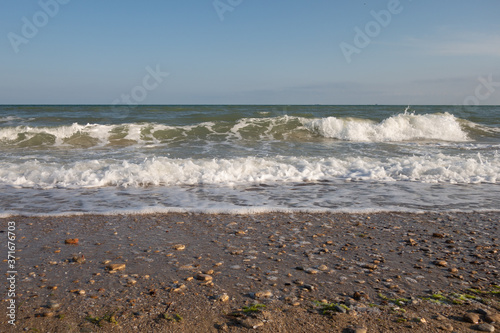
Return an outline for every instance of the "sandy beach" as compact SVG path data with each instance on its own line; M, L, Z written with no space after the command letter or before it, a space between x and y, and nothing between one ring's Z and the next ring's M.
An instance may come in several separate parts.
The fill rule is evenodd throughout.
M458 213L294 214L272 213L249 215L172 214L50 217L14 217L0 220L3 242L7 245L8 225L15 225L16 268L15 291L15 326L11 325L7 310L11 297L4 296L0 332L245 332L255 330L259 332L439 332L499 331L500 327L499 213L478 213ZM5 246L3 271L8 273L7 250Z

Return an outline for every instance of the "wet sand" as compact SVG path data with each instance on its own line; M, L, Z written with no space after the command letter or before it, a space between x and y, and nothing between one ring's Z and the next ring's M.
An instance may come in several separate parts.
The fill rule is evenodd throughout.
M15 217L0 220L3 242L7 244L8 221L16 224L16 326L9 325L6 313L10 298L4 296L0 332L243 332L255 330L261 332L432 332L500 329L498 318L500 311L500 267L499 263L500 213L461 213L291 214L273 213L249 215L172 214L50 217ZM7 272L7 249L5 245L3 271Z

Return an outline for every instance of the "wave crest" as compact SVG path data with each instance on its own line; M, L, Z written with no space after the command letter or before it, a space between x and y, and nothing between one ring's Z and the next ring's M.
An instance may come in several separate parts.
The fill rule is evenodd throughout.
M463 142L469 140L467 134L462 128L458 119L449 113L420 115L406 113L393 116L386 119L379 123L370 120L351 118L340 118L330 117L312 120L303 120L304 126L324 137L348 141L373 142L408 141L417 140L430 140L453 141Z

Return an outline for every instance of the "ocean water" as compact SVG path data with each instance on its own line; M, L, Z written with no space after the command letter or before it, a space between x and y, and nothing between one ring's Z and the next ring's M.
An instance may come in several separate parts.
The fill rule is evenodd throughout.
M181 211L238 213L276 211L329 211L352 212L391 211L463 211L496 210L500 209L500 106L467 107L461 106L227 106L79 106L0 106L0 216L19 215L48 215L94 213L109 214Z

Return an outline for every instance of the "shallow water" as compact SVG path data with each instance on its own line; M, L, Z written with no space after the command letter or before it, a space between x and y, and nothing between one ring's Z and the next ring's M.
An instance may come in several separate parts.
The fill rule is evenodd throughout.
M500 144L500 107L424 106L319 106L140 106L131 108L123 106L0 106L0 214L43 214L190 211L213 212L307 211L350 211L497 210L499 206Z

